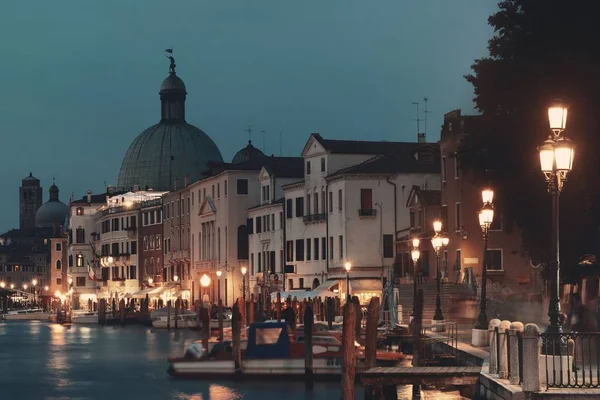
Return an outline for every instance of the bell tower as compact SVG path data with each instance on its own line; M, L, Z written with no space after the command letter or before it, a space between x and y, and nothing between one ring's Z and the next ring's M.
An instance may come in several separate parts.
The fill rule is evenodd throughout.
M39 179L35 178L31 173L26 178L22 179L22 184L19 190L19 200L20 222L19 227L23 230L35 229L35 220L36 212L42 204L42 190Z

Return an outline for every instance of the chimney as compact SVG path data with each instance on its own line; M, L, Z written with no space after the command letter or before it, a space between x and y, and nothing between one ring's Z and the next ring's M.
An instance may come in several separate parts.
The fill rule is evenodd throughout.
M90 203L92 202L92 192L88 190L87 193L87 202Z
M179 184L179 180L177 177L174 181L174 191L177 191L178 189Z
M184 187L187 187L189 184L189 175L186 175L184 178Z
M418 133L418 143L426 143L426 134L424 133Z

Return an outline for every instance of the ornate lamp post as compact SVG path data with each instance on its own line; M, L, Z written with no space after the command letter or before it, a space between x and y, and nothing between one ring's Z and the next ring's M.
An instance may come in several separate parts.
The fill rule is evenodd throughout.
M349 275L350 271L352 267L352 265L350 262L346 262L344 265L344 269L346 270L346 303L348 304L350 301L350 294Z
M436 308L433 319L435 321L443 321L444 319L441 308L441 285L440 262L440 252L443 246L447 246L449 242L448 238L442 235L442 222L439 220L434 220L433 225L435 234L431 241L431 242L436 254L436 281L437 285L436 292Z
M493 221L494 215L493 198L495 193L490 189L484 189L482 192L482 197L483 205L478 214L479 222L482 232L484 245L482 265L482 280L480 306L480 312L477 321L475 325L475 329L485 330L487 333L488 328L487 307L487 273L488 261L487 254L489 229Z
M418 265L418 261L420 257L420 253L419 248L420 241L417 237L412 240L412 248L411 255L413 263L414 270L413 275L413 308L409 316L412 320L416 314L416 308L417 288L418 270L417 272Z
M574 146L569 139L561 135L566 128L567 114L567 108L561 101L555 101L548 109L549 126L552 133L539 149L540 166L548 186L548 191L552 197L552 230L551 249L552 259L549 266L552 270L549 308L548 312L550 323L546 331L550 333L562 333L562 328L559 321L560 315L559 280L560 269L559 248L559 197L568 173L572 170L574 155Z
M245 302L246 298L246 290L245 277L247 270L247 269L244 265L242 268L241 266L241 270L243 281L243 299Z

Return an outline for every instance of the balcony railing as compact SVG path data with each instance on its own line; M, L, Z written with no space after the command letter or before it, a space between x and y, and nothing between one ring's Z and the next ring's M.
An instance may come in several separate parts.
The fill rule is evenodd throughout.
M359 209L358 212L359 216L362 217L372 217L376 216L376 209Z
M305 215L303 217L303 221L306 223L318 222L325 221L327 217L327 214L325 213L319 213L321 214L317 214Z

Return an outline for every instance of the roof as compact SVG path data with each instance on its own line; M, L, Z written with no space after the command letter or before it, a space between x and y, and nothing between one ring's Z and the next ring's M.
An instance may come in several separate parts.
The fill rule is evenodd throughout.
M366 174L387 174L410 173L440 173L441 163L439 155L439 146L436 144L412 143L396 143L398 151L391 153L376 156L359 164L345 168L335 172L326 178L329 179L345 175Z
M252 145L252 141L249 141L247 146L237 152L233 158L231 164L237 164L249 161L256 159L261 159L265 157L264 153Z
M273 174L277 177L303 177L303 157L280 157L270 156L272 157L257 158L251 159L247 161L239 163L212 162L208 164L209 170L204 172L204 178L212 177L226 171L260 171L263 167Z
M432 190L422 189L418 185L413 185L410 192L406 202L407 207L411 207L414 195L418 198L419 205L428 206L437 205L437 206L441 205L441 190Z
M417 146L430 145L437 146L437 145L425 143L405 142L375 141L360 141L350 140L324 139L319 133L313 133L312 136L329 152L335 154L368 154L379 155L404 152Z
M251 207L247 209L249 211L261 208L265 208L285 203L285 198L281 198L269 203L265 204L261 204L254 206Z
M78 200L75 200L71 201L71 204L91 204L89 203L97 204L101 204L106 202L106 197L107 197L106 193L101 193L103 194L92 194L91 197L91 202L88 202L87 195Z

